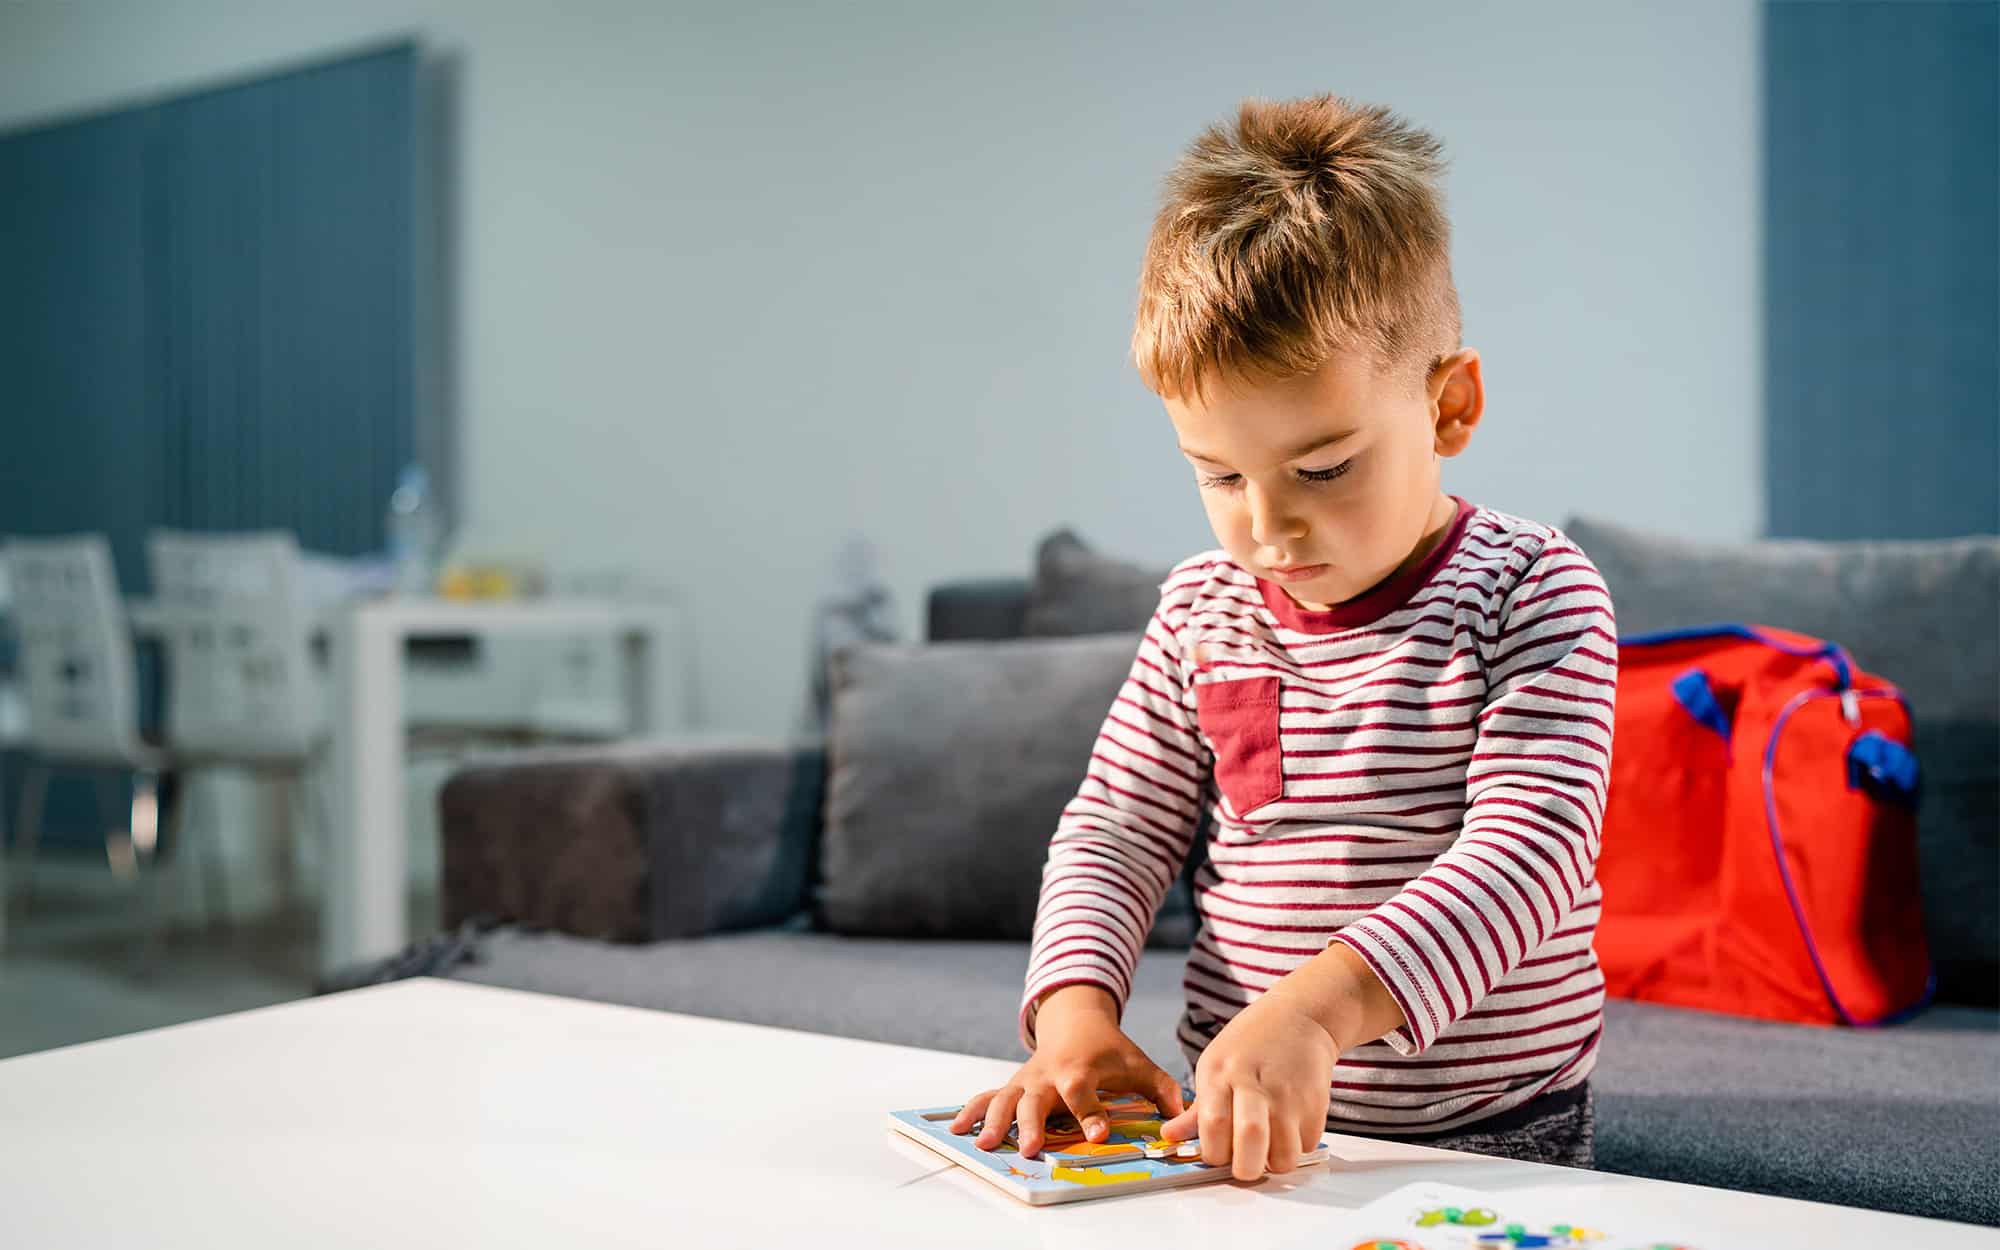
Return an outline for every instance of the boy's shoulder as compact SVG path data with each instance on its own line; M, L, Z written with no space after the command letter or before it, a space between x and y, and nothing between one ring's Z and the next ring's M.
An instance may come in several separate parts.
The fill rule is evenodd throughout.
M1552 525L1484 507L1476 507L1468 524L1466 538L1461 544L1462 554L1473 559L1502 560L1515 580L1537 569L1545 571L1553 565L1578 568L1597 578L1597 570L1585 552L1563 531Z
M1580 550L1555 526L1483 506L1474 506L1460 550L1465 554L1490 559L1498 555L1510 557L1510 563L1524 569L1547 555L1573 551L1580 555Z
M1599 570L1578 544L1557 527L1485 508L1476 509L1459 559L1452 562L1464 570L1460 578L1460 602L1473 607L1485 618L1505 623L1505 628L1536 628L1535 621L1573 618L1579 612L1610 615L1613 610L1609 591Z

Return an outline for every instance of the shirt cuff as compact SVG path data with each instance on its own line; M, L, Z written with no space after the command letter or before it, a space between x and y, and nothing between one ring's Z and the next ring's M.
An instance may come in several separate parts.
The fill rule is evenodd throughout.
M1369 966L1396 1002L1406 1022L1380 1038L1401 1056L1419 1055L1434 1042L1444 1024L1429 985L1413 973L1393 934L1387 934L1364 919L1341 930L1332 940L1346 944Z
M1056 991L1074 985L1092 985L1103 989L1114 997L1121 1021L1126 999L1124 995L1110 978L1085 970L1069 970L1058 974L1043 982L1031 983L1024 997L1018 1019L1019 1038L1026 1050L1033 1054L1037 1045L1035 1027L1040 1001Z

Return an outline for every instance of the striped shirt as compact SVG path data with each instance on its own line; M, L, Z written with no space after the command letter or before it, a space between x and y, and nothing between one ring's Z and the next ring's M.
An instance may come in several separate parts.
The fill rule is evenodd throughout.
M1586 1080L1595 1064L1604 984L1592 947L1600 897L1594 874L1608 779L1617 652L1611 601L1587 556L1557 530L1461 502L1448 534L1420 564L1348 604L1309 611L1217 550L1177 565L1093 750L1086 778L1056 827L1044 873L1020 1025L1032 1049L1035 1001L1051 989L1084 982L1108 989L1123 1007L1149 925L1207 814L1208 860L1193 879L1200 927L1187 961L1178 1036L1190 1065L1236 1012L1335 940L1353 948L1400 1005L1407 1024L1344 1055L1334 1071L1329 1129L1370 1134L1457 1129Z

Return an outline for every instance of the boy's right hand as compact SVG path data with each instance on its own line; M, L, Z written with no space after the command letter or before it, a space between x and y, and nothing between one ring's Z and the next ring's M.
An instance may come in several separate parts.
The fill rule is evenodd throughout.
M1115 998L1101 987L1074 984L1051 992L1041 1003L1036 1016L1037 1051L1002 1088L981 1092L965 1105L951 1124L951 1132L964 1134L983 1118L984 1124L974 1144L986 1151L998 1147L1009 1125L1018 1121L1021 1155L1031 1158L1040 1154L1047 1116L1067 1108L1083 1127L1088 1140L1101 1143L1109 1137L1109 1123L1096 1093L1137 1093L1153 1100L1166 1117L1178 1116L1184 1109L1179 1085L1119 1028Z

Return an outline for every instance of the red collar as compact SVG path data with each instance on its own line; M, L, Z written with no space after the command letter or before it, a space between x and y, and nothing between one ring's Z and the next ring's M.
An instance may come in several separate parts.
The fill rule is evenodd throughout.
M1369 624L1405 605L1438 571L1459 547L1475 508L1464 500L1451 496L1459 507L1444 537L1422 562L1390 577L1357 597L1323 610L1306 610L1278 584L1261 578L1256 582L1266 605L1284 626L1299 633L1322 634Z

